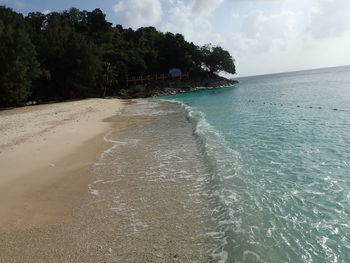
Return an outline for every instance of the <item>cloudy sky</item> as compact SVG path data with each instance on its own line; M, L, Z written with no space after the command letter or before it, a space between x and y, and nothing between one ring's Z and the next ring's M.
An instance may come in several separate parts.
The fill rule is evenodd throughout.
M114 24L121 24L125 27L131 27L135 29L142 26L156 26L159 30L184 34L187 40L192 41L199 45L207 43L218 44L228 50L236 60L237 71L239 76L251 75L344 65L350 65L350 0L58 0L0 0L0 5L5 5L25 14L31 11L62 11L73 6L81 9L92 10L97 7L101 8L107 15L108 20Z

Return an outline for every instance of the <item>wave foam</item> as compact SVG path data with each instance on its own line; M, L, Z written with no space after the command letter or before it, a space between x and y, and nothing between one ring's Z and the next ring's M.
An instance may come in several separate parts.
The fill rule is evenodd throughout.
M233 183L227 183L228 181L237 176L240 168L240 153L229 147L229 144L221 133L212 125L208 122L205 114L196 108L179 101L173 100L162 100L167 102L176 103L186 110L189 121L194 123L194 134L201 147L209 169L211 178L209 178L211 187L210 198L215 200L215 206L213 209L213 220L217 223L218 231L214 238L220 241L220 247L213 248L211 252L211 257L219 262L227 262L229 256L227 236L225 232L228 228L228 225L232 226L232 220L229 209L232 205L231 201L236 194L233 190L228 187Z

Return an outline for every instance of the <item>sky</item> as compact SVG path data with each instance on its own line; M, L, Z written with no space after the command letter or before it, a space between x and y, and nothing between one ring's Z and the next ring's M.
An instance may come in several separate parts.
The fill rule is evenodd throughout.
M350 65L350 0L58 0L0 0L0 5L4 5L24 14L33 11L45 12L66 10L72 7L90 11L98 7L107 15L107 19L115 25L119 24L136 29L142 26L154 26L159 30L165 32L182 33L187 40L199 45L210 43L221 46L230 52L235 59L238 76L256 75L316 68Z

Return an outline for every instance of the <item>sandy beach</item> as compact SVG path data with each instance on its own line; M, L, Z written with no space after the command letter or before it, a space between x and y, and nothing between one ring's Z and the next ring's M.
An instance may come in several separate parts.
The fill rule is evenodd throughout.
M210 214L202 195L207 185L194 174L207 172L198 159L200 154L192 137L191 129L183 112L176 113L180 119L179 136L187 138L184 144L178 144L178 138L171 135L172 119L162 114L163 110L149 102L132 104L128 101L91 99L81 101L35 106L0 112L0 165L1 169L0 184L0 262L194 262L206 262L210 260L207 252L210 246L204 232L208 230ZM168 114L176 114L171 109Z
M102 120L113 115L124 104L119 100L90 99L81 101L51 104L20 108L0 112L0 165L1 169L0 184L0 226L25 228L31 226L35 226L52 221L64 216L72 207L81 201L81 197L86 191L85 186L90 179L85 172L108 145L104 140L104 136L111 128L111 124Z

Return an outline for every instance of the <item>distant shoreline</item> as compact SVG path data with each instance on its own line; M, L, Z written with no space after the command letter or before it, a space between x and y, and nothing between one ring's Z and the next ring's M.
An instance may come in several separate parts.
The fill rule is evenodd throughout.
M237 80L231 80L223 77L217 76L200 79L167 80L155 82L150 82L143 85L135 85L134 88L128 89L121 89L113 96L108 96L105 98L118 99L131 99L146 98L162 96L171 95L182 93L191 92L204 89L209 89L227 87L238 84L240 82ZM24 103L17 106L0 108L0 112L28 106L44 105L60 103L64 103L75 102L80 101L85 99L61 100L57 98L45 101L28 101ZM88 99L102 99L100 98L85 98Z
M143 85L135 85L134 87L127 90L122 88L119 92L119 98L142 98L153 97L183 93L190 92L207 88L217 88L231 86L240 83L236 80L230 80L226 78L215 75L215 76L190 79L174 80L166 80L154 82L150 82Z

